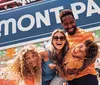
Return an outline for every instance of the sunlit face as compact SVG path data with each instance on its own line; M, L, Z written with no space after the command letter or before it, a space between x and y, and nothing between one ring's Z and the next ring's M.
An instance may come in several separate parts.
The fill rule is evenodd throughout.
M29 67L33 67L37 66L39 57L34 54L30 51L26 53L25 56L27 57L25 57L27 65L31 66Z
M68 32L69 35L73 35L75 33L76 29L76 25L75 20L72 16L73 15L69 15L62 18L62 25L66 32Z
M52 44L53 42L54 47L58 50L62 50L62 49L64 46L66 42L66 38L65 37L62 33L58 32L54 34Z
M83 43L76 45L72 50L72 54L73 56L84 57L86 56L86 51L85 53L86 47L84 43Z

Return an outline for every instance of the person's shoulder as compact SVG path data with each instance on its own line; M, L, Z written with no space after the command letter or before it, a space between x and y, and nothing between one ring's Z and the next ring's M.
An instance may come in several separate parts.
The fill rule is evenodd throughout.
M42 51L39 53L42 59L43 58L44 60L44 58L48 58L49 56L49 51L47 50L43 50L45 51Z
M81 28L78 28L78 30L81 34L85 34L86 36L86 34L91 35L93 35L93 33L89 31L87 31Z
M42 56L47 54L47 51L45 50L43 50L38 53Z
M78 27L78 29L77 27L78 32L85 33L87 32L83 29Z

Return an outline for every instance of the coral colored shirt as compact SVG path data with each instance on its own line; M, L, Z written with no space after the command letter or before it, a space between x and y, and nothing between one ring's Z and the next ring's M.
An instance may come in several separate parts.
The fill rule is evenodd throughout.
M76 45L87 40L92 40L93 42L94 38L91 32L87 32L79 28L78 28L75 34L71 36L71 35L66 34L69 44L70 48L71 48ZM91 74L96 75L96 72L94 64L91 65L78 74L77 74L75 78L77 78L81 77L85 75ZM67 57L67 56L66 55L66 57Z
M4 79L0 79L0 85L16 85L16 81L14 80L10 80L6 79L8 80Z
M34 80L32 79L28 80L27 78L24 82L25 82L25 85L34 85Z
M23 79L25 80L21 80L18 85L34 85L34 80L32 79Z

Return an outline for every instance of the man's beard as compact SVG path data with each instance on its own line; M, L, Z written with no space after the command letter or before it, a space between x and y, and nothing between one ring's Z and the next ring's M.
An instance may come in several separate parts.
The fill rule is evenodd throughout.
M65 31L70 35L74 35L77 29L76 26L71 27L73 28L66 28ZM70 33L69 29L73 29L72 33L71 31Z

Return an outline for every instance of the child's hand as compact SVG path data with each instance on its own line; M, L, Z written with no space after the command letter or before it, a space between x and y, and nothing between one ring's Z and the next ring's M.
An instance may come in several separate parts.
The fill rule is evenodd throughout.
M57 66L56 65L52 63L48 65L50 66L49 67L52 69L53 69Z

